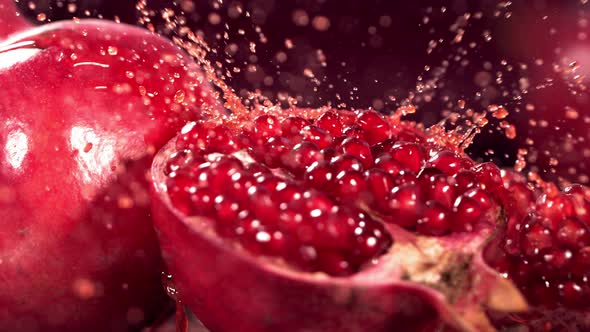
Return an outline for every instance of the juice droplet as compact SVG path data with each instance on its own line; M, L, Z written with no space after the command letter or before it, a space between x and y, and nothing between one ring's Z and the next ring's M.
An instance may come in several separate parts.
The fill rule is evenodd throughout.
M490 105L487 110L491 112L493 117L497 119L505 119L509 114L509 113L503 106L494 105Z

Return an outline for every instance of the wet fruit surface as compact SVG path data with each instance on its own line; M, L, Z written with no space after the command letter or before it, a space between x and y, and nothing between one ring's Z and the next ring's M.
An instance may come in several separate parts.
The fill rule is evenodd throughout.
M205 117L210 109L200 106L213 99L192 59L164 39L138 28L101 21L83 21L58 23L25 31L0 44L0 219L9 222L4 225L0 243L0 331L125 331L138 328L155 317L167 302L160 284L160 255L150 219L147 171L153 155L187 120Z

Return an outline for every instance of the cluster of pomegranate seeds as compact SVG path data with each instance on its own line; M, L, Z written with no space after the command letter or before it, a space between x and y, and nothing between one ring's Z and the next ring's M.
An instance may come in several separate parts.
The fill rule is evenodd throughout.
M556 189L548 190L539 197L524 217L508 223L503 245L503 257L493 262L496 268L514 280L534 305L553 306L564 305L571 308L588 307L590 295L590 189L580 185L573 185L560 192Z
M349 275L386 251L393 241L382 223L394 224L422 235L438 236L471 231L481 222L495 219L485 215L497 205L496 193L504 188L500 171L493 163L477 164L464 155L427 139L425 133L393 118L385 117L373 111L323 111L319 116L262 114L244 125L236 125L230 120L220 124L209 122L192 123L184 129L177 142L178 152L169 160L166 171L169 177L168 192L175 207L187 215L207 216L215 220L217 232L226 238L235 240L248 250L270 256L279 257L306 271L321 271L334 275Z
M392 239L380 224L358 209L340 206L324 193L313 189L307 189L294 181L275 175L265 166L244 163L232 155L209 155L207 162L188 164L171 175L168 182L169 194L176 207L186 214L204 216L214 219L216 230L222 237L234 239L252 253L280 257L306 271L323 271L333 275L348 275L359 269L360 265L383 253L391 244Z

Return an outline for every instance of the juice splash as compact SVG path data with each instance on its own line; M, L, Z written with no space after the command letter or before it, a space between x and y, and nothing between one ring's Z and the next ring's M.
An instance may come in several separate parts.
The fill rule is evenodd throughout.
M430 28L431 39L426 50L428 64L418 76L414 87L404 98L391 95L387 104L382 100L374 100L372 105L362 105L361 108L372 108L400 117L423 120L423 123L432 125L432 130L443 133L456 135L455 142L462 150L468 148L478 133L492 121L492 125L488 130L501 131L506 139L513 140L517 137L516 125L510 123L508 108L512 108L526 91L524 87L520 90L510 92L506 86L502 94L506 107L490 103L491 99L484 96L491 79L489 72L484 71L476 73L476 83L480 88L473 96L457 98L449 92L447 87L453 78L449 73L470 66L470 53L481 49L493 39L489 30L474 34L472 29L465 28L473 22L487 19L483 12L465 13L455 18L448 30ZM251 13L240 2L233 2L229 5L214 1L207 17L209 24L220 27L213 42L216 46L210 47L203 37L203 31L194 31L189 28L191 13L195 10L193 2L183 2L174 8L165 8L159 11L150 10L144 0L137 3L137 9L140 14L139 22L151 30L167 34L198 61L205 69L209 80L217 87L226 103L226 107L236 113L248 112L251 108L270 107L288 108L303 104L308 105L300 95L258 89L235 91L228 84L238 75L243 74L252 84L256 81L248 78L260 70L257 60L257 50L264 48L268 40L261 26L255 23ZM332 100L324 100L322 90L328 90L333 87L333 78L316 74L316 68L306 66L301 73L302 79L311 84L318 98L314 105L341 108L353 107L354 103L348 103L337 93ZM298 9L292 13L293 24L297 26L311 25L313 29L321 32L330 27L330 20L323 16L317 16L312 20L306 10ZM448 19L446 7L427 7L422 22L426 27L437 19ZM493 21L511 18L509 3L498 3L493 13ZM244 39L243 44L248 46L249 59L241 65L236 63L233 57L238 51L238 39ZM284 38L285 50L276 54L277 62L285 62L289 58L286 52L300 47L290 38ZM315 53L322 68L330 66L322 49L316 49ZM251 26L232 27L232 18L244 16ZM391 16L384 15L379 17L378 22L382 29L391 25ZM350 86L350 100L358 99L358 87ZM274 82L273 75L269 74L261 80L271 87ZM503 60L501 64L510 73L514 66ZM369 26L369 34L374 36L378 33L376 26ZM501 84L504 74L498 70L496 81ZM490 149L485 153L489 159L493 159L494 150ZM521 157L518 167L522 169L526 163ZM485 63L484 67L491 71L492 63ZM221 16L225 14L227 22L222 25ZM237 37L234 41L231 36L237 29ZM345 76L347 63L342 63ZM343 81L353 81L345 77Z

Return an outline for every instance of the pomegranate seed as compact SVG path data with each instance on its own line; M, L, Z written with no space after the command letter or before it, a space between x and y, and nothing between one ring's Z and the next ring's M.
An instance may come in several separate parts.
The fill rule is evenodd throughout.
M335 203L328 196L323 193L316 190L309 190L303 193L303 207L301 208L297 205L293 207L302 210L304 218L308 217L312 219L316 218L320 216L329 214L334 207L335 207Z
M468 189L476 187L477 183L476 176L473 171L464 170L457 173L452 177L454 181L457 193L465 193Z
M386 154L388 155L390 150L391 150L396 143L396 141L392 139L388 139L371 146L371 151L373 156L383 156L381 155Z
M243 165L237 158L229 156L222 156L210 167L208 169L208 181L207 185L216 188L224 189L232 181L231 177L234 173L239 172L243 170Z
M384 206L387 202L386 198L394 187L394 179L391 175L384 171L379 169L372 169L364 172L364 174L368 189L371 193L371 202L368 204L375 203Z
M315 126L306 126L301 131L301 135L304 141L307 141L315 144L321 149L327 148L331 145L332 141L332 136L325 130L319 127Z
M578 250L577 254L574 255L574 259L572 263L572 274L579 276L587 277L587 274L590 269L590 246L586 246Z
M341 149L343 153L351 155L359 159L362 163L365 168L370 168L373 164L373 159L369 145L366 142L353 137L347 137L341 144Z
M230 153L237 151L239 147L238 142L234 141L233 136L225 126L219 125L208 131L208 138L209 144L206 148L207 150L217 152L229 154Z
M281 136L282 132L281 125L277 117L269 115L263 115L254 119L254 136L258 143L258 144L262 144L270 137L277 136Z
M390 126L381 115L373 111L364 111L359 114L357 118L357 123L363 130L366 134L366 138L368 143L372 145L376 143L381 142L391 137L391 130Z
M337 112L343 126L345 127L353 125L356 121L357 116L358 112L357 111L339 110L334 110L332 111Z
M367 188L367 184L364 176L361 172L357 171L344 171L337 174L336 180L334 194L338 197L343 201L350 201L354 202L356 200L362 199L361 196Z
M455 189L448 181L446 176L442 175L434 175L425 180L422 181L422 185L423 191L427 193L429 199L437 202L448 208L452 207L453 203L456 198Z
M339 117L336 113L332 112L326 112L317 119L315 123L318 127L324 130L328 133L333 136L338 136L342 135L343 125Z
M274 192L280 190L280 188L286 185L286 182L282 179L278 177L271 174L263 175L256 177L256 182L257 186L253 189L252 194L259 190L259 188L264 189L263 192Z
M193 209L194 213L207 216L212 214L214 207L214 196L212 192L207 188L202 188L197 190L194 194L191 195L191 201L193 205Z
M485 162L472 167L477 179L478 179L482 188L491 192L496 192L499 188L503 188L503 181L501 175L500 169L494 164L490 162Z
M283 137L271 137L265 144L262 150L263 154L262 156L256 156L258 160L263 161L268 167L273 168L277 168L281 166L281 157L287 153L292 147L291 142Z
M556 234L556 238L559 243L563 245L567 246L571 248L580 248L585 246L590 245L590 233L587 227L577 220L569 218L564 220Z
M550 197L546 194L540 196L537 205L537 209L541 214L554 223L558 226L559 222L565 217L571 217L575 216L575 208L571 198L565 195L559 195L555 197Z
M330 166L335 174L345 171L356 171L363 172L364 168L361 160L354 156L347 154L337 156L331 159Z
M454 153L450 151L445 150L437 153L429 160L429 164L434 167L440 170L444 173L448 175L453 175L457 173L460 169L465 169L464 165L463 158Z
M255 178L246 171L240 171L232 174L230 181L231 181L227 188L225 192L232 197L240 201L240 203L248 197L248 192L249 188L255 184ZM203 190L207 188L198 188L197 193Z
M200 122L193 122L183 127L182 132L177 141L177 146L182 148L198 150L205 149L209 144L209 131L211 130L210 125Z
M327 215L325 219L320 222L316 222L316 230L317 234L316 239L316 246L324 248L328 248L338 250L348 250L352 244L351 242L353 238L352 233L357 222L351 216L350 211L346 211L342 208L339 208Z
M263 224L271 224L275 222L278 218L280 213L278 204L274 201L271 192L262 190L257 190L253 194L251 190L251 196L250 209Z
M259 249L262 253L273 256L281 256L288 252L291 249L292 245L291 241L280 231L268 232L263 230L256 233L254 237L256 242L258 243Z
M393 159L388 155L385 155L380 157L375 160L375 167L381 169L389 174L393 176L397 176L402 170L402 165L398 162Z
M417 172L423 167L424 160L426 153L423 147L415 143L399 143L394 145L390 152L392 157L402 165L402 167L407 168L413 172Z
M509 214L514 216L514 218L523 218L526 214L529 209L534 205L536 199L533 191L529 189L527 185L523 183L510 183L507 188L506 193L507 198L503 202L506 209Z
M299 187L293 184L282 182L275 188L278 201L288 204L291 202L295 202L303 198L303 190Z
M189 215L193 214L193 207L191 203L191 194L196 192L196 188L194 180L192 178L185 176L178 175L173 178L169 178L167 181L168 194L170 198L171 202L175 208L184 214Z
M307 167L313 163L322 159L323 159L320 153L318 148L315 144L307 142L296 144L293 149L284 155L281 159L282 164L289 170L295 174L303 174Z
M558 249L553 249L543 255L543 259L548 265L546 268L548 267L556 269L563 269L572 261L573 254L570 250Z
M299 117L288 117L281 122L281 128L284 136L288 138L296 136L300 136L299 135L303 128L310 125L309 121L303 118Z
M439 236L447 234L450 229L450 211L446 207L435 201L427 201L425 211L422 218L417 221L417 225L416 227L418 232L428 235Z
M590 288L587 282L583 283L574 281L566 281L560 289L560 294L567 306L575 308L578 307L586 307L588 298L590 295Z
M344 129L343 134L345 136L353 137L357 138L361 140L366 140L365 133L364 129L361 127L357 125L353 125L348 127Z
M411 183L396 187L392 190L389 202L389 207L392 211L391 216L391 222L407 228L414 227L416 224L422 209L421 203L422 199L422 194L419 186L415 184Z
M480 205L476 199L463 195L458 197L454 203L453 217L452 219L451 228L455 231L472 231L475 224L481 217L483 213L482 209Z
M554 246L554 242L550 231L539 224L533 224L530 228L526 230L521 241L521 250L523 254L529 257L533 257L539 255L544 251L553 247Z
M412 184L416 184L418 181L417 177L415 173L409 170L401 170L395 179L395 184L397 185Z
M228 197L220 195L214 198L215 210L215 219L217 223L216 225L221 229L226 229L229 227L233 228L233 224L237 219L238 214L240 210L240 207L238 203L232 199Z
M383 228L381 224L368 222L366 222L371 220L366 217L361 217L362 223L359 223L354 230L355 237L357 245L355 248L355 256L357 256L357 260L364 261L368 258L375 257L381 254L391 245L393 241L388 233Z
M322 160L315 162L309 167L307 169L305 173L304 178L305 183L315 188L322 189L330 190L333 186L334 175L330 166L327 162Z
M479 205L481 207L485 210L489 209L493 204L492 198L483 190L479 188L473 188L464 193L464 195L470 198L473 198Z

